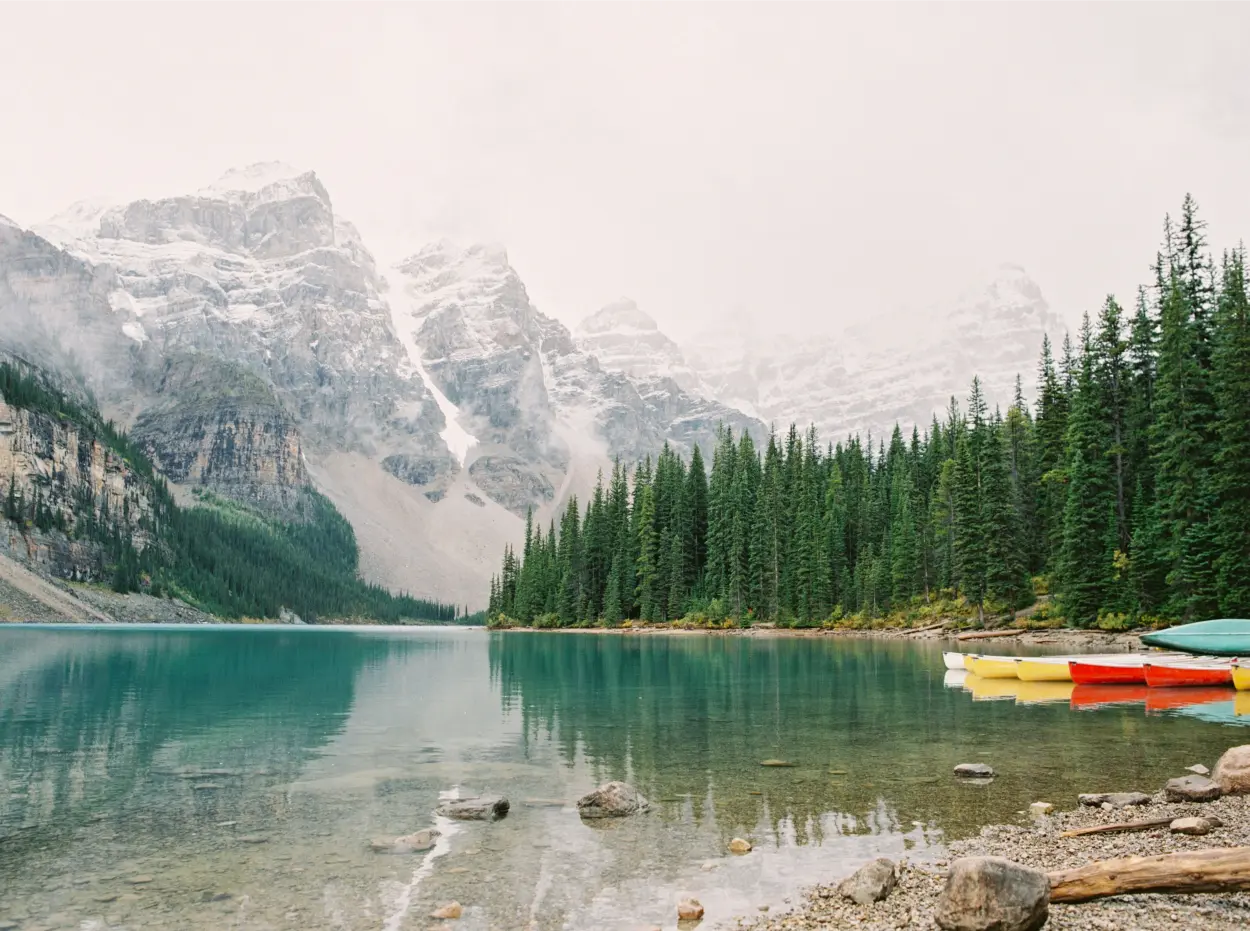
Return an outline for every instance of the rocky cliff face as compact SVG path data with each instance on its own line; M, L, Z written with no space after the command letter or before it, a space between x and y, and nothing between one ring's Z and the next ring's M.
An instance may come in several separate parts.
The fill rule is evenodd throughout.
M6 550L22 546L20 528L34 523L37 508L49 522L68 529L86 519L117 527L140 552L150 542L149 523L153 507L151 483L132 470L122 457L98 438L87 434L71 423L38 411L15 408L0 397L0 510L16 509L21 516L16 524L0 521L0 528L13 539L6 541ZM99 548L89 543L74 541L61 535L33 537L27 558L43 564L60 577L81 580L96 580L104 569Z
M269 385L250 371L214 357L196 354L170 356L151 385L155 399L138 417L130 433L166 477L175 483L208 488L219 494L248 503L265 512L282 517L298 516L303 487L310 483L298 428Z

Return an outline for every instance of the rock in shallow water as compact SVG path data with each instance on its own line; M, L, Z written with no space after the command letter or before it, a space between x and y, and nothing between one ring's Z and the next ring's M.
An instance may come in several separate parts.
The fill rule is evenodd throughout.
M894 862L886 858L877 858L859 869L839 884L838 891L843 897L865 906L885 899L893 891L896 881L896 870Z
M1046 923L1048 916L1050 885L1046 874L998 857L970 857L957 860L952 864L935 913L935 921L945 931L1035 931Z
M1082 793L1077 799L1082 806L1097 807L1109 805L1113 808L1119 808L1138 805L1145 805L1150 803L1151 797L1145 793L1137 792L1126 792L1122 793Z
M954 768L955 775L962 778L992 778L995 774L993 768L986 764L982 763L961 763Z
M612 781L602 785L597 789L579 799L577 805L579 815L584 818L597 818L627 816L649 810L649 802L630 784L618 781Z
M1169 780L1165 788L1167 800L1172 801L1206 802L1219 799L1222 793L1219 784L1204 776L1193 775Z
M1219 786L1223 794L1250 794L1250 744L1229 749L1221 756L1215 768L1213 779Z
M369 846L374 852L383 853L401 854L424 851L433 847L441 833L437 830L432 828L418 831L412 834L393 838L382 838L371 840Z
M753 848L750 842L741 838L733 838L729 843L728 848L731 852L741 854L750 852Z
M478 820L495 821L507 815L510 805L506 798L499 796L486 796L477 798L448 800L437 809L437 814L459 820Z
M1032 803L1029 807L1030 814L1037 817L1049 815L1054 812L1054 806L1049 803L1040 801Z
M1196 764L1185 768L1190 772L1194 773L1201 776L1210 776L1210 771L1204 764Z
M701 919L704 914L704 908L697 899L689 898L680 902L677 909L679 921L695 921Z
M462 915L462 907L458 902L452 901L441 906L431 913L430 917L435 919L450 920L459 919Z

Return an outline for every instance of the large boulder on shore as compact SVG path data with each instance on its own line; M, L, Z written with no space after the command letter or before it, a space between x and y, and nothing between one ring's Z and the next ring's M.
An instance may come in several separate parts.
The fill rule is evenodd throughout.
M896 881L896 871L894 862L886 858L877 858L862 867L841 882L837 888L841 896L864 906L883 900L893 891Z
M446 800L437 810L438 815L458 820L477 820L494 821L506 816L510 808L510 803L506 798L499 796L485 796L473 798Z
M1216 765L1213 778L1225 795L1250 794L1250 744L1229 749L1220 758Z
M577 806L580 817L588 819L627 816L649 810L649 802L630 784L618 781L612 781L602 785L578 800Z
M935 921L945 931L1035 931L1043 926L1048 918L1050 890L1049 879L1045 873L1024 867L1000 857L968 857L953 862L935 913Z
M1222 795L1220 785L1205 776L1195 775L1180 777L1169 780L1165 787L1166 799L1171 802L1204 802L1218 800Z

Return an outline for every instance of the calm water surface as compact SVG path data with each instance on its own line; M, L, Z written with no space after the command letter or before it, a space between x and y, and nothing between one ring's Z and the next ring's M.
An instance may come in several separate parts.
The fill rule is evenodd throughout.
M1152 789L1193 761L1212 764L1250 712L1218 692L1199 705L1170 701L1080 707L1069 686L948 688L937 646L865 641L491 633L449 629L0 628L0 929L418 929L439 925L427 915L453 898L465 905L461 929L633 929L650 924L674 927L675 903L684 893L698 896L709 910L705 928L795 897L804 885L834 877L874 854L940 855L943 840L975 832L986 821L1015 821L1034 799L1070 805L1077 791ZM607 824L583 824L571 802L602 780L630 780L654 803L651 814ZM432 816L441 794L505 793L513 811L501 822L456 824ZM370 838L405 834L435 824L445 833L430 852L398 856L370 852ZM1001 775L989 786L958 784L950 769L965 761L989 761ZM725 852L732 836L749 837L757 849L742 858ZM767 758L791 762L791 767L760 767Z

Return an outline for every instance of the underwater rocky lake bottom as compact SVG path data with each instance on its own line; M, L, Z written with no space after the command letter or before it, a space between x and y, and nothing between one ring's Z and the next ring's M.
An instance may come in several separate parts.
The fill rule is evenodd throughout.
M695 895L707 909L704 929L798 901L803 887L838 877L874 855L940 856L944 840L974 834L985 823L1020 821L1033 800L1070 808L1078 792L1157 788L1179 769L1245 740L1232 701L1147 710L1139 703L1078 707L1058 693L983 696L946 686L938 644L828 638L501 633L453 628L48 627L0 625L0 929L367 929L389 931L446 926L429 913L453 899L464 907L459 929L673 929L679 897ZM652 802L649 813L605 822L583 822L576 798L610 778L631 782ZM440 798L488 793L507 796L512 810L494 823L436 819ZM376 853L369 842L431 827L442 833L433 849L404 854ZM999 774L988 786L960 783L951 771L960 762L988 762ZM734 836L750 839L755 850L739 857L726 849Z

